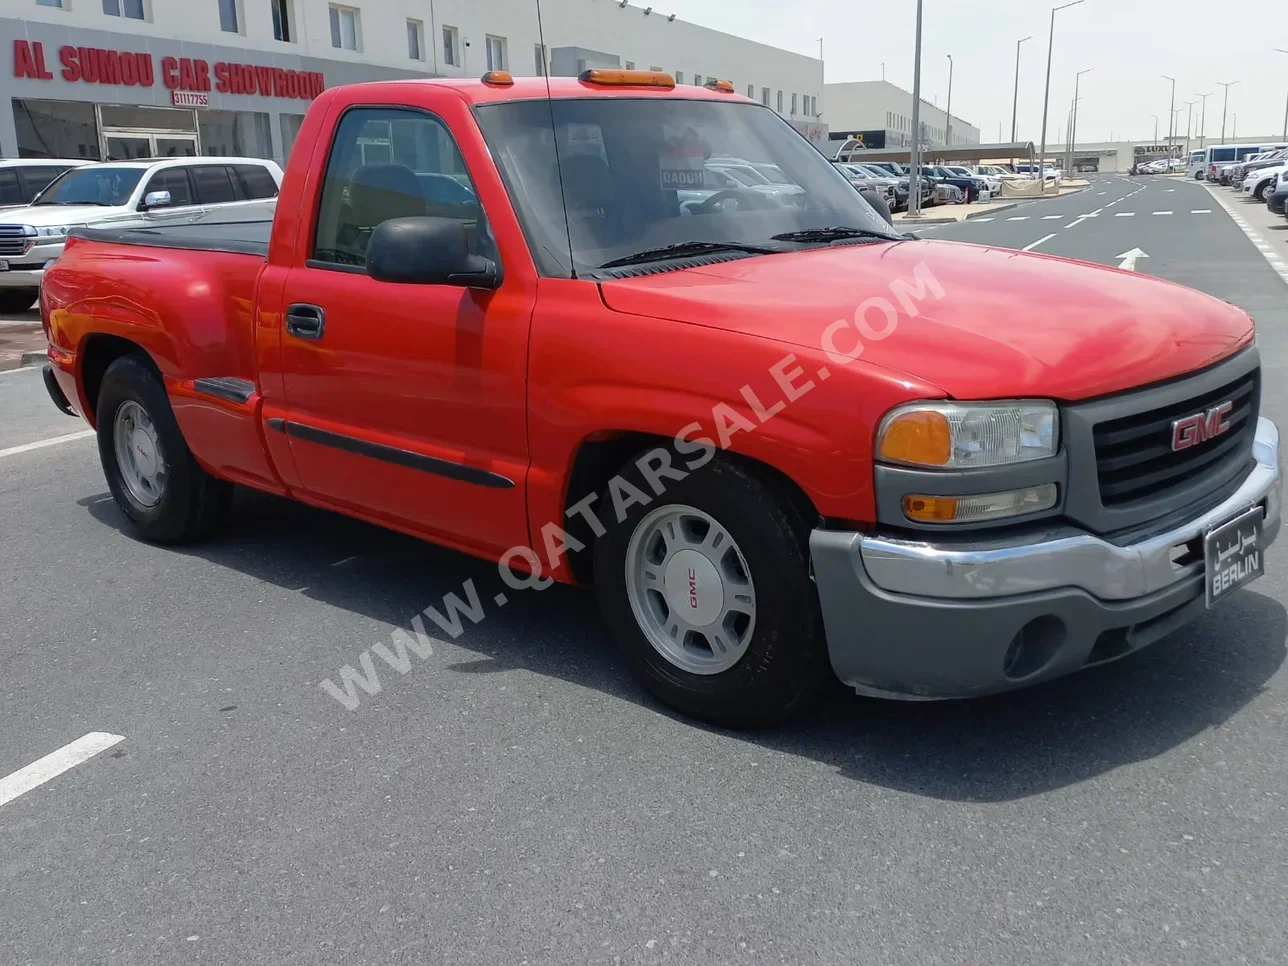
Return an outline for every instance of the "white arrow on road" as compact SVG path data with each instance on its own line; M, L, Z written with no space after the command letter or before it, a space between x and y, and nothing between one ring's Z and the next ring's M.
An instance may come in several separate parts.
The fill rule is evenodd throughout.
M1131 271L1136 271L1136 263L1139 258L1149 258L1148 254L1136 247L1115 257L1122 259L1118 267Z

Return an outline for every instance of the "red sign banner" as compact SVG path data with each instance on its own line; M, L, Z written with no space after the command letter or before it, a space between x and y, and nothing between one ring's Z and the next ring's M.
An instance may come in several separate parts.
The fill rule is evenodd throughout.
M208 93L213 89L220 93L311 100L326 89L324 74L220 61L212 65L203 59L162 57L157 71L151 54L66 45L58 49L61 78L69 83L94 83L124 86L153 87L159 74L163 86L173 92L172 103L185 106L208 106ZM53 81L54 75L47 62L43 43L18 39L14 41L14 77ZM181 99L178 92L193 92L204 95L200 100Z

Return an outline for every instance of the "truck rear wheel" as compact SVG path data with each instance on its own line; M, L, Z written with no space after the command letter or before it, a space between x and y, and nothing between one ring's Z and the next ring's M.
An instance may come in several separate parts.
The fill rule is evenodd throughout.
M825 682L830 669L816 591L809 575L809 520L769 478L719 454L711 463L668 487L644 506L634 502L617 524L604 520L608 530L596 543L594 551L595 584L601 608L633 675L660 701L684 713L724 727L758 727L773 724L803 707ZM620 477L645 495L655 497L633 468ZM610 496L599 505L610 510L615 505Z
M231 501L231 484L208 475L196 462L182 436L159 374L141 357L130 354L112 362L103 375L96 410L98 444L102 466L113 498L133 529L145 539L160 543L183 543L207 537L217 529Z
M16 288L14 289L0 289L0 314L13 314L25 312L31 308L39 297L39 290L34 288Z

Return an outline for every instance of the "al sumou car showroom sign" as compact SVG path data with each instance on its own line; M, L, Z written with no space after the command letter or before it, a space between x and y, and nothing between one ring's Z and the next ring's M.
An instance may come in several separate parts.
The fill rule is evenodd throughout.
M164 56L156 64L152 55L148 53L66 45L59 48L57 54L60 76L66 82L148 87L154 86L158 77L166 89L171 90L173 104L188 106L206 106L209 92L312 100L326 88L324 73L219 61L212 65L201 59ZM16 78L52 81L55 76L47 62L43 43L18 39L14 41L13 73ZM187 96L186 92L201 94L200 98Z

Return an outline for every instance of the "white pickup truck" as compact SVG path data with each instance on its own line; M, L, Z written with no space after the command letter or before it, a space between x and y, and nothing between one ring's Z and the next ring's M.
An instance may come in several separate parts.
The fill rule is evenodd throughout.
M37 300L45 267L62 253L67 233L74 228L141 228L224 222L271 220L282 178L281 167L263 159L226 157L222 158L184 158L96 163L71 169L50 183L29 206L0 211L0 314L23 312Z

